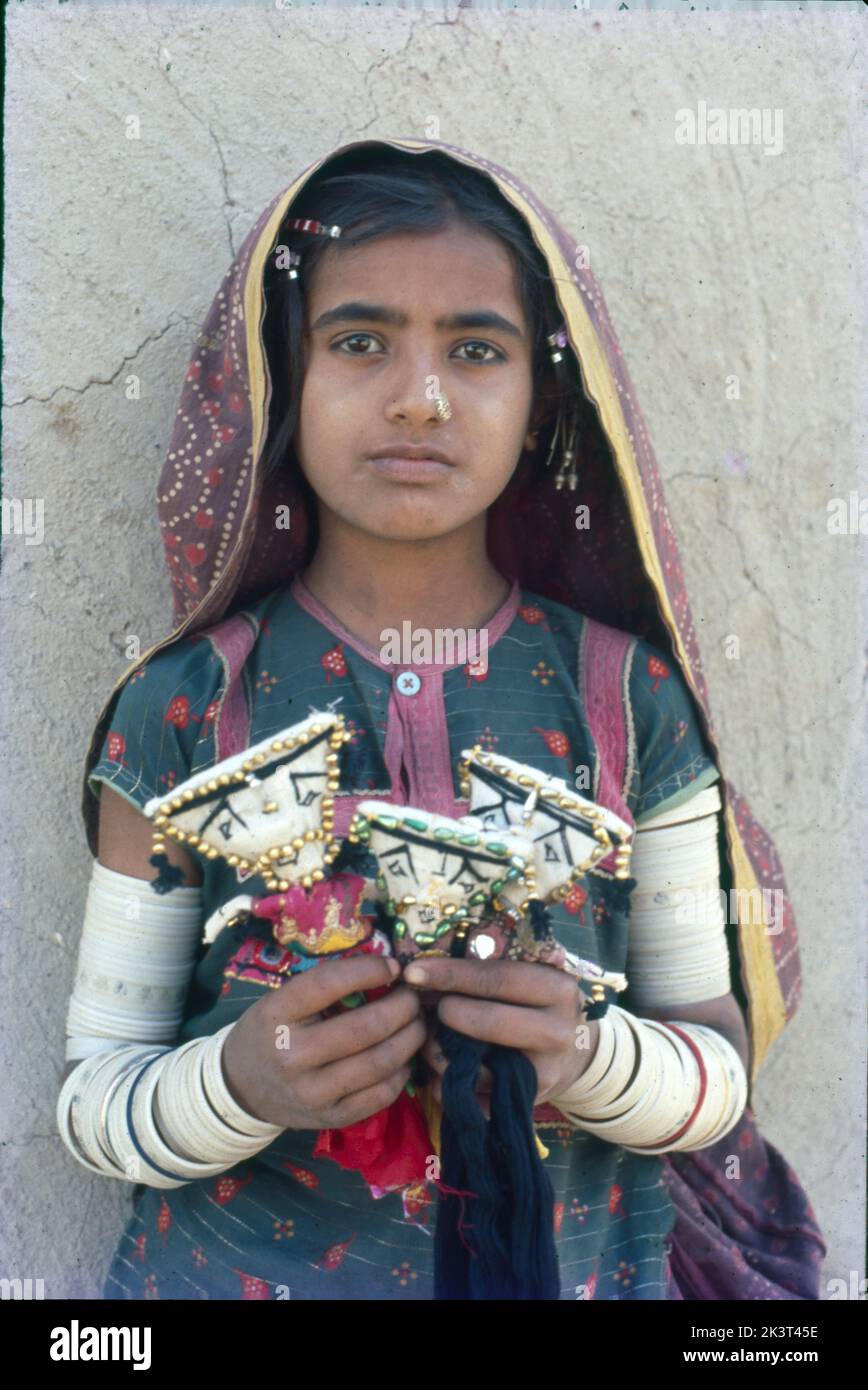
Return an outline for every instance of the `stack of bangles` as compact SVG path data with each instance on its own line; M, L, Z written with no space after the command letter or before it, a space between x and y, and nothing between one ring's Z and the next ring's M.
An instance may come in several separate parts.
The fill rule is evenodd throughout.
M587 1069L569 1091L549 1101L576 1127L634 1152L650 1155L705 1148L724 1136L737 1122L747 1103L748 1088L744 1066L734 1048L720 1033L703 1025L685 1022L662 1022L639 1018L612 1004L600 1020L597 1049Z
M216 1176L260 1151L282 1132L281 1127L252 1117L232 1098L223 1076L221 1062L222 1042L235 1023L206 1038L196 1038L175 1049L132 1045L90 1056L67 1078L58 1101L58 1122L64 1142L90 1171L158 1188L174 1188L199 1179Z
M67 1017L67 1060L79 1063L62 1085L57 1106L58 1129L66 1146L81 1164L96 1173L159 1188L171 1188L220 1174L266 1148L283 1130L246 1112L229 1093L222 1071L222 1046L234 1022L214 1034L174 1047L194 966L201 929L201 887L178 886L168 898L155 896L150 883L94 862L79 952L78 968Z

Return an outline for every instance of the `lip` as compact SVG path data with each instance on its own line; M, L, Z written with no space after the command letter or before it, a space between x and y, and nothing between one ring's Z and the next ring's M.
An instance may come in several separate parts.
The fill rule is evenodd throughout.
M386 446L369 456L368 461L373 470L382 476L404 482L418 482L441 477L455 466L442 451L425 446L406 445Z

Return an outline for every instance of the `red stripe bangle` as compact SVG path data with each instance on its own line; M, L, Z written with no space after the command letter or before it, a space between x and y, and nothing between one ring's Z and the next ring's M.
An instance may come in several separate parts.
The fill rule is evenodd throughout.
M676 1142L685 1135L695 1121L705 1099L708 1084L707 1074L701 1052L692 1038L674 1024L660 1020L655 1020L658 1026L667 1027L683 1040L690 1049L698 1065L700 1077L699 1096L693 1111L687 1121L672 1136L651 1145L636 1145L635 1148L650 1148L659 1149L670 1145Z

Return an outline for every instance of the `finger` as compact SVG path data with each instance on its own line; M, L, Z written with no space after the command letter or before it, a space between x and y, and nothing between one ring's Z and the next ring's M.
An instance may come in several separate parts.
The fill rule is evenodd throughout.
M418 1051L424 1039L424 1026L421 1019L414 1019L383 1042L353 1057L334 1062L305 1075L298 1089L301 1097L308 1086L316 1088L317 1108L330 1108L350 1096L386 1081L397 1071L408 1064L409 1059Z
M314 1023L304 1030L299 1041L300 1052L299 1059L307 1067L316 1068L362 1052L383 1042L413 1020L418 1020L421 1030L420 1047L427 1034L417 995L406 986L397 985L390 993L371 1003L362 1004L341 1014Z
M551 1006L566 999L568 990L572 995L576 987L575 982L564 972L547 965L506 960L498 961L479 961L445 958L427 958L423 961L415 961L405 968L403 978L408 985L450 993L461 993L484 999L496 999L533 1006Z
M287 1022L304 1023L347 995L360 991L391 985L401 969L391 958L363 954L334 961L324 961L292 978L276 995L276 1009Z
M356 1123L387 1108L400 1096L410 1076L410 1068L405 1066L387 1080L378 1083L344 1099L326 1113L325 1122L328 1128L342 1128Z
M563 1021L555 1012L467 998L456 995L446 995L438 1006L439 1017L447 1026L468 1036L503 1046L532 1051L562 1050L565 1046Z

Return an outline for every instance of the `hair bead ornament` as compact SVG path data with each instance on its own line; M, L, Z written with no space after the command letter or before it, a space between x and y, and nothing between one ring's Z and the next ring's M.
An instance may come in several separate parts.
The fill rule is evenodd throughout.
M293 218L286 223L286 231L297 231L334 238L340 237L342 230L340 226L324 224L315 219L303 218ZM298 281L299 277L298 268L301 264L301 257L299 253L290 250L288 254L289 268L279 267L284 274L285 278L291 281Z

